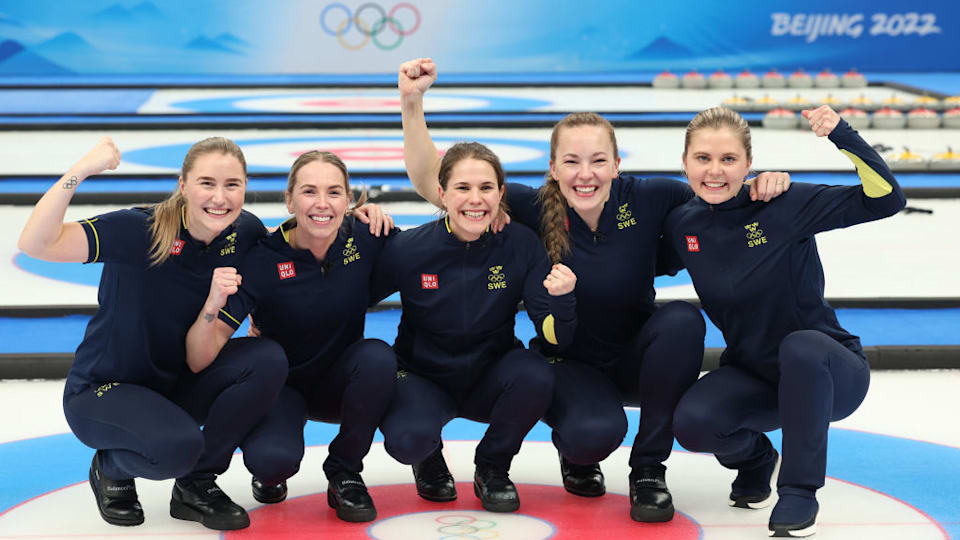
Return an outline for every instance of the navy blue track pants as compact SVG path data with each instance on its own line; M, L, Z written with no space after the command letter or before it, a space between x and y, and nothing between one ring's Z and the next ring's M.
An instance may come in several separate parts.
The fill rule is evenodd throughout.
M340 424L340 431L330 444L323 468L328 479L340 471L362 472L362 460L369 451L376 430L393 396L397 371L396 356L392 348L380 339L366 339L352 345L343 351L338 359L321 374L308 380L289 380L265 418L241 444L245 465L252 474L266 484L278 484L297 473L304 454L304 427L307 419Z
M722 465L732 469L749 468L769 450L769 443L763 432L783 428L782 459L778 485L817 489L823 486L826 466L827 435L829 422L845 418L855 411L865 397L869 384L869 366L865 357L848 349L825 334L814 329L792 332L781 342L778 358L780 377L778 383L771 383L736 365L725 365L703 377L683 397L675 413L674 426L678 442L690 451L714 453Z
M651 316L623 355L609 367L601 368L566 358L555 362L556 376L553 401L543 420L553 428L553 442L561 454L572 463L587 464L602 461L622 443L627 431L627 420L623 405L639 406L641 410L640 425L632 447L629 463L632 468L662 463L669 457L673 444L672 422L676 406L684 392L696 381L702 367L705 324L699 309L687 303L677 301L663 305Z
M211 476L223 473L229 466L232 454L251 430L262 418L276 397L287 375L287 361L282 347L268 339L239 338L229 340L213 363L200 373L194 374L188 371L181 377L173 391L166 395L141 385L122 383L98 391L98 386L90 386L77 393L64 395L64 412L71 429L82 443L101 451L103 474L112 479L148 478L154 480Z
M476 449L475 462L477 466L509 469L513 456L518 453L524 437L544 413L549 405L553 389L553 369L540 354L519 347L510 351L491 365L475 384L460 393L452 393L426 378L412 373L402 372L398 374L396 393L380 428L385 438L385 450L399 462L406 464L420 463L441 446L442 427L456 416L490 424Z

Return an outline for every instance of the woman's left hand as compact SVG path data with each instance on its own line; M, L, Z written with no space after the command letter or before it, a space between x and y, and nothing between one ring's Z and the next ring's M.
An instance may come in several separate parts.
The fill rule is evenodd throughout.
M386 237L394 227L394 219L389 215L384 213L381 206L373 203L368 203L355 209L353 213L356 218L363 223L369 224L369 229L371 234L378 237L383 233Z
M577 278L573 271L567 266L559 264L554 264L550 272L544 281L544 286L550 295L555 296L560 296L571 292L574 290Z
M500 233L511 221L510 215L501 208L500 208L496 215L492 221L490 227L494 234Z
M814 133L819 137L827 136L834 130L839 123L840 119L840 115L827 105L823 105L815 109L802 110L801 115L807 119Z
M756 177L745 181L750 187L750 192L751 200L755 201L760 200L767 202L779 196L788 190L790 185L790 177L789 173L783 172L763 172Z

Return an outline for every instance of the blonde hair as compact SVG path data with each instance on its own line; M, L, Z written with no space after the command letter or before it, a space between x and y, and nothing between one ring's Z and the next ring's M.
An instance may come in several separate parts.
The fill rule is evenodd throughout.
M286 190L288 197L292 195L296 186L297 178L297 173L305 166L310 163L318 161L332 165L342 173L344 186L347 196L352 199L352 194L349 181L349 176L346 165L336 154L327 151L311 150L300 155L292 165L288 177L288 182ZM353 206L351 211L355 210L360 206L367 202L368 197L365 186L360 196Z
M177 189L165 200L153 206L153 216L151 220L151 246L149 252L150 265L160 265L169 258L171 247L179 235L181 219L186 203L178 184ZM242 167L245 181L247 172L246 162L242 152L238 145L231 140L221 137L210 137L197 142L189 149L182 163L180 179L186 184L188 174L192 169L197 159L204 155L217 153L234 157L239 161Z
M537 198L541 208L541 238L552 262L559 263L565 255L571 252L568 228L567 202L560 189L558 182L549 171L545 176L544 184L538 191ZM550 141L550 161L555 162L561 130L583 126L596 126L601 128L607 133L612 146L614 159L620 159L613 125L607 120L598 114L590 112L579 112L567 115L554 126Z
M700 112L691 120L686 129L683 155L686 156L692 137L698 132L705 129L711 129L718 130L724 128L729 129L741 142L745 150L747 160L752 162L752 146L750 129L747 123L736 111L723 107L714 107Z

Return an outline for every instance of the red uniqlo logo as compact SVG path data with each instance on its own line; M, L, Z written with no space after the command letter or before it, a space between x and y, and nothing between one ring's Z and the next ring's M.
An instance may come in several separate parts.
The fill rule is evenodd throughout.
M422 289L438 289L438 276L435 274L421 274L422 282Z
M687 246L688 252L699 252L700 248L699 249L699 244L697 236L686 236Z
M296 276L296 272L292 260L291 262L279 263L277 265L279 276L281 280L291 278Z
M171 255L180 255L182 251L183 247L185 243L182 239L176 239L171 247L170 252Z

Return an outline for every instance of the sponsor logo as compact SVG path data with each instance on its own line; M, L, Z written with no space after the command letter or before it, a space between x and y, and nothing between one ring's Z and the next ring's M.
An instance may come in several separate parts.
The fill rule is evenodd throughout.
M295 269L294 264L291 260L290 262L278 263L277 265L279 277L282 280L294 277L297 275Z
M688 252L699 252L700 248L699 244L698 237L694 235L686 235L687 248Z
M422 284L422 289L438 289L438 276L435 274L421 274Z
M181 255L185 242L180 239L176 239L173 243L170 250L170 255Z

